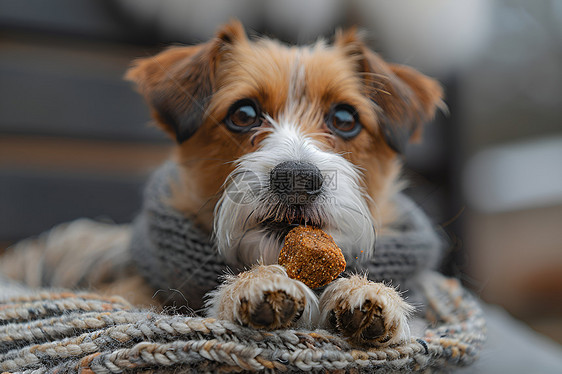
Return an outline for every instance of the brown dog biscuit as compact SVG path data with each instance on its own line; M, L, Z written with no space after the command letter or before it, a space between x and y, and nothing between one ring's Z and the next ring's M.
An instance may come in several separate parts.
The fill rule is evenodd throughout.
M341 250L335 243L332 237L320 229L308 226L299 226L291 230L286 236L284 244L278 259L278 263L286 268L287 273L290 278L301 281L312 289L324 286L334 280L345 270L346 262Z

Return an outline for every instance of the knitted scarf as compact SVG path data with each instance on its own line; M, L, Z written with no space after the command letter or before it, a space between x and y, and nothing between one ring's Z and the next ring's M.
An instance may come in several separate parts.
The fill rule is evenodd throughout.
M209 234L203 232L186 216L165 203L171 192L170 185L177 177L178 171L175 163L169 161L153 174L145 190L142 211L134 223L130 250L140 271L155 289L166 290L175 290L178 294L170 296L168 301L181 302L178 296L190 300L196 299L219 284L221 275L232 270L214 247ZM400 194L395 197L399 220L383 234L378 236L374 250L375 255L367 261L355 261L348 259L348 272L366 272L370 280L387 282L404 290L411 290L417 286L413 280L424 270L432 269L437 265L440 255L442 243L430 221L417 205L404 195Z

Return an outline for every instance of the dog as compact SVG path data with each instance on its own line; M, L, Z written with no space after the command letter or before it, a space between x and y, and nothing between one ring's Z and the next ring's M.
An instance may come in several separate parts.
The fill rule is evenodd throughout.
M332 236L347 258L369 258L377 235L397 218L391 198L402 188L400 154L408 142L419 139L422 125L433 118L436 110L442 106L443 90L436 81L409 67L387 63L365 45L356 29L336 33L332 44L322 40L305 47L288 46L267 38L248 38L241 23L233 21L220 28L212 40L198 45L172 47L152 57L137 60L126 76L144 97L158 126L176 141L174 157L180 168L180 181L174 189L170 204L195 220L199 227L213 233L218 251L231 263L248 270L230 276L210 294L207 303L209 315L255 328L272 330L297 326L322 327L338 332L357 345L383 346L400 342L408 338L408 318L413 309L393 287L369 281L365 276L356 275L340 278L328 285L319 297L299 281L291 279L276 261L288 228L300 224L318 227ZM298 175L301 181L280 189L281 176ZM329 181L335 175L338 187L330 188Z
M370 260L376 239L398 218L393 198L403 187L400 155L409 141L419 141L422 125L433 118L437 109L444 108L442 88L436 81L409 67L387 63L365 45L356 29L336 32L333 42L320 41L306 47L288 46L267 38L248 38L239 21L232 21L219 29L213 39L200 45L172 47L152 57L136 60L126 75L146 100L157 125L175 140L173 158L179 172L165 203L191 220L204 232L213 235L215 246L233 272L206 297L207 315L258 329L270 330L295 327L324 328L342 335L356 346L386 346L407 340L409 336L409 317L415 309L391 286L371 281L364 275L353 274L339 278L320 290L312 290L293 278L276 262L287 232L296 225L311 225L331 235L349 261ZM23 242L1 258L0 272L34 287L89 287L106 294L119 294L138 305L154 305L154 291L131 263L129 226L106 226L80 220L53 230L37 240ZM202 306L205 292L185 295L189 307Z

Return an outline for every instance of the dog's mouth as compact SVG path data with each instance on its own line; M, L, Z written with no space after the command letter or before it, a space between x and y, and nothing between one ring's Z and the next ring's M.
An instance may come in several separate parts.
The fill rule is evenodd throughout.
M278 231L289 230L295 227L302 225L306 225L310 224L303 219L288 221L290 220L279 220L267 219L262 222L262 226L273 231Z
M289 209L284 214L266 218L261 221L261 225L268 231L274 232L278 233L284 237L292 228L299 226L312 226L322 228L323 225L320 219L311 214L303 207L296 206Z

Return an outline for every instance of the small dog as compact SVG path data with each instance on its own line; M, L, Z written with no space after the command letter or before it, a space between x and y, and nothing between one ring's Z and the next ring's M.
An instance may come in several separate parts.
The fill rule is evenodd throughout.
M366 47L355 30L336 33L333 44L320 41L305 47L287 46L270 39L249 40L240 22L234 21L222 27L211 41L195 46L173 47L153 57L138 60L127 74L147 101L158 125L176 140L175 158L181 169L181 181L170 202L175 208L194 218L199 226L214 234L217 247L229 262L252 269L230 277L210 295L207 305L212 316L263 329L277 329L298 325L319 326L335 330L358 345L381 345L397 343L408 337L408 316L413 310L394 289L356 275L333 281L319 297L300 282L288 278L283 268L276 264L285 234L295 224L313 225L330 234L348 258L370 255L375 242L375 228L382 232L395 218L391 197L401 189L399 153L411 139L418 139L421 125L432 118L442 103L442 89L437 82L408 67L388 64ZM280 186L287 175L299 175L299 181ZM336 177L337 187L329 182Z
M388 64L365 46L355 30L337 33L332 44L321 41L307 47L290 47L268 39L249 40L241 24L235 20L220 29L213 40L200 45L171 48L155 56L138 60L127 74L147 101L158 125L177 141L174 158L180 175L165 203L187 217L206 233L214 233L214 243L230 267L242 272L230 276L207 297L208 312L212 316L260 329L277 329L298 326L327 328L342 334L354 345L380 346L402 342L409 337L408 317L414 310L395 289L357 275L340 278L325 287L319 297L302 283L289 277L277 261L286 233L295 225L312 225L331 235L349 261L368 259L374 247L375 229L380 235L397 217L392 197L402 189L400 153L408 142L419 138L421 125L432 118L442 103L442 89L437 82L408 67ZM0 260L1 272L35 287L91 287L100 292L128 295L128 299L137 304L151 304L153 291L131 263L129 248L130 227L104 227L80 220L51 231L40 240L22 242ZM187 296L190 307L202 306L204 290Z

